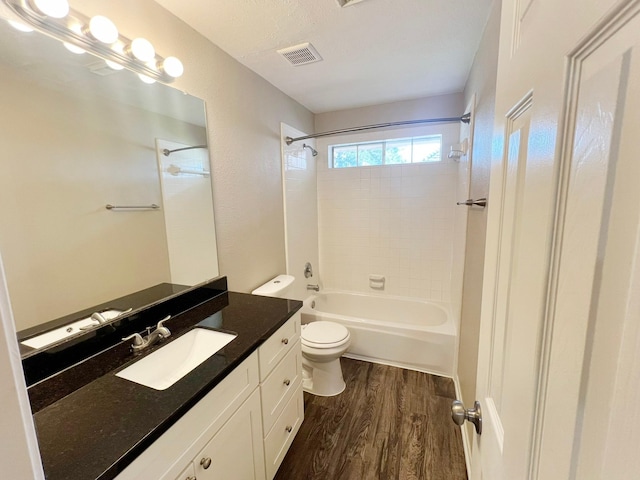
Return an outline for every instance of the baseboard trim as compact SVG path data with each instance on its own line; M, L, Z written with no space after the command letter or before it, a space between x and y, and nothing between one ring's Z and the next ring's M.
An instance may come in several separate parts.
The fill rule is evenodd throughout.
M415 366L408 364L404 364L401 362L397 362L389 361L377 358L371 357L350 353L345 353L342 357L358 360L390 366L404 369L411 370L438 376L450 378L454 378L452 376L444 373L427 369L419 368Z

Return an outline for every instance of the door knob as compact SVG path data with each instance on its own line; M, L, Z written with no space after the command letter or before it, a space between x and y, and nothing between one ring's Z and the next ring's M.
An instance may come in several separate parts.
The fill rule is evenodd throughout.
M474 408L470 409L465 409L464 404L458 400L454 400L451 406L452 418L455 424L459 426L463 425L464 421L467 420L474 424L476 432L479 436L482 432L482 419L481 406L478 401L474 401Z

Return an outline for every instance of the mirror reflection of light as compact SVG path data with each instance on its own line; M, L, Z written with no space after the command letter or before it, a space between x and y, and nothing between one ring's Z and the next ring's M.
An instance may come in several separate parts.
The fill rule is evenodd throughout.
M87 52L83 49L72 44L65 42L63 44L66 49L75 54L83 54Z
M109 67L114 70L119 70L117 71L124 69L124 66L121 65L113 61L109 60L105 60L105 62L107 65Z
M66 0L32 0L35 7L43 14L50 17L55 18L63 18L68 15L70 9L69 4Z
M140 79L142 81L147 84L152 84L156 82L157 81L152 78L142 74L138 74L138 76Z
M27 33L35 31L32 28L23 23L12 20L7 20L10 25L17 30L23 32Z
M88 30L91 36L102 43L111 44L117 41L119 37L118 29L112 21L104 16L99 15L92 17L89 23Z

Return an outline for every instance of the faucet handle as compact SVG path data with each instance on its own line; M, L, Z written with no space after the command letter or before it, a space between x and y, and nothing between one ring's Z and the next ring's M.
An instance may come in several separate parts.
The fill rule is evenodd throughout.
M163 338L165 339L169 337L171 334L170 330L166 327L164 326L164 322L165 322L171 318L171 314L166 317L158 322L155 332Z
M167 328L165 327L164 326L164 322L168 321L171 317L171 315L169 315L167 316L158 322L157 326L158 330L160 328Z
M133 342L132 346L135 347L142 346L144 342L142 337L139 333L135 333L131 335L123 338L122 337L122 341L132 340L133 338Z

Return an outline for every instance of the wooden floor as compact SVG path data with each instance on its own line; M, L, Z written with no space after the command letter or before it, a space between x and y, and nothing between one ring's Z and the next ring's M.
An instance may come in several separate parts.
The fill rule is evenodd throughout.
M423 373L343 358L342 366L347 388L342 394L334 397L321 397L305 394L305 420L278 472L275 480L393 480L397 479L434 480L467 480L460 429L450 419L450 405L456 394L452 380Z

